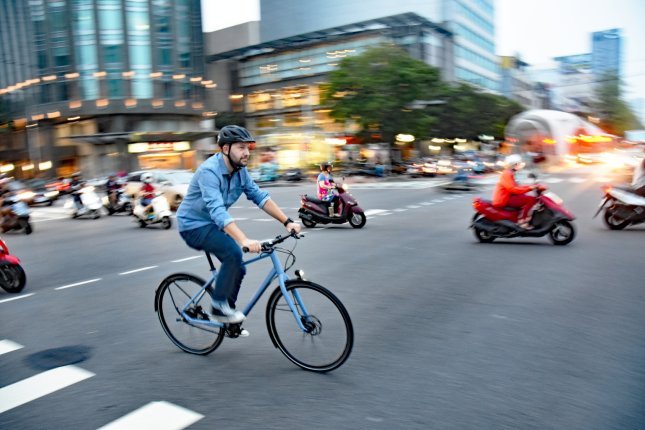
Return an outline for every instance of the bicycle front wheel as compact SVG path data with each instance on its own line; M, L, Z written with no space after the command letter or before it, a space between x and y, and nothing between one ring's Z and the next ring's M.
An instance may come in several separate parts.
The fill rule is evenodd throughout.
M292 362L303 369L321 373L333 370L342 365L349 357L352 349L354 336L352 323L348 313L344 306L336 296L324 287L308 281L296 281L286 284L287 291L297 310L297 317L305 327L305 332L300 328L279 286L273 293L267 302L266 320L269 334L275 346Z
M191 323L182 316L181 311L185 306L203 287L205 281L195 276L188 274L173 274L164 279L157 289L155 299L155 308L164 331L174 344L186 352L199 355L206 355L215 350L222 342L225 332L224 328ZM204 289L197 298L185 311L190 317L207 321L209 320L206 311L210 305L210 296Z

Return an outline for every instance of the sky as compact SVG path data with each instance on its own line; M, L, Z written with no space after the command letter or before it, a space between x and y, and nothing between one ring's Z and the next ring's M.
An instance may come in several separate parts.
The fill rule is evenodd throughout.
M496 49L498 55L519 55L524 61L537 68L546 68L554 65L551 58L559 56L579 54L591 52L591 32L621 27L623 39L623 74L625 97L628 101L637 98L645 99L645 0L494 0L496 17ZM260 19L259 0L202 0L203 20L204 31L212 31L229 26Z

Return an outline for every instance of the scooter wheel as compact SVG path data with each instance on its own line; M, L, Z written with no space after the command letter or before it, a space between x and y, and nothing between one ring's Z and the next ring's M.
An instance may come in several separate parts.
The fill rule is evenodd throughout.
M162 227L165 229L170 229L172 225L172 223L169 217L164 217L162 220Z
M316 222L311 221L306 219L302 219L302 223L305 227L310 228L312 228L316 226Z
M575 230L573 226L568 220L563 220L556 223L549 233L550 239L554 245L566 245L570 243L574 239L575 235Z
M495 236L494 236L490 233L482 229L480 229L476 227L474 227L474 231L475 235L479 241L479 242L484 243L490 243L494 241L495 240Z
M349 218L349 222L352 227L355 228L362 228L366 223L366 217L364 213L360 212L358 213L352 213Z
M12 264L0 265L0 286L9 293L19 293L25 287L26 281L26 276L24 270L20 265Z

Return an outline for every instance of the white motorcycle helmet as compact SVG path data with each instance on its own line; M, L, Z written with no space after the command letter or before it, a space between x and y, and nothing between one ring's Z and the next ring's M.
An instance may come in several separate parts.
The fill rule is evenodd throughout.
M522 159L522 157L518 154L511 154L505 158L505 163L507 168L511 168L516 171L518 171L524 168L525 164Z
M152 182L153 181L153 177L152 173L148 172L141 174L141 181L148 184Z

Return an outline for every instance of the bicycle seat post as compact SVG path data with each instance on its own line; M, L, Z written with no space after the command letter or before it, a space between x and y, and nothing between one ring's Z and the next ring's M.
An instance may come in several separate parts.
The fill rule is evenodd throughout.
M215 270L215 267L210 254L209 253L205 251L206 256L208 260L211 272Z

